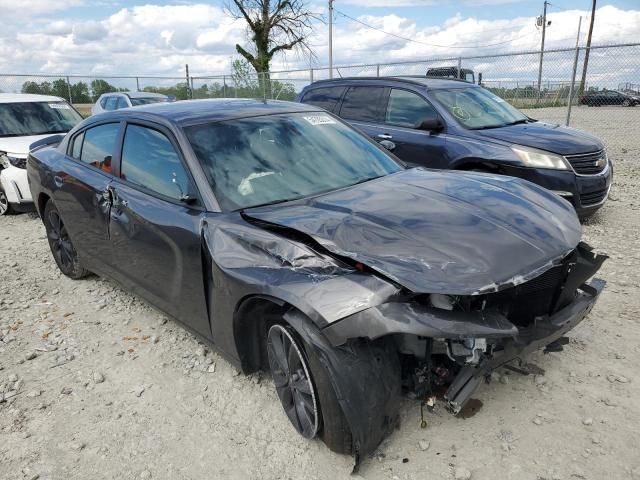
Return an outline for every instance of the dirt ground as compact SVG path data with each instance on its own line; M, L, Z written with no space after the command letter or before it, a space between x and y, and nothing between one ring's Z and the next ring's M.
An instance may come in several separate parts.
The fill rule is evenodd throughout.
M75 282L59 274L51 257L40 220L31 215L0 217L0 479L189 479L220 478L303 479L349 479L354 460L329 452L319 440L307 441L295 433L281 409L270 379L264 376L245 377L176 324L109 281L94 277ZM611 201L583 227L585 240L611 256L599 273L609 283L590 317L570 333L571 341L563 353L535 354L529 360L546 371L545 375L526 377L504 370L477 392L478 412L467 419L450 416L440 404L427 418L429 427L421 429L419 403L405 400L402 412L402 425L371 457L364 460L359 475L368 479L533 479L640 479L640 378L637 365L640 354L640 242L640 109L598 109L578 108L574 113L576 124L606 138L616 171ZM564 118L564 109L530 111L531 116L559 121Z

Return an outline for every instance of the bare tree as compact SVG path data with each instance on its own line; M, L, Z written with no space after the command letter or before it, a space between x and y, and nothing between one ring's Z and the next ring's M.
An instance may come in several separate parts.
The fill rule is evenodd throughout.
M247 60L259 74L264 74L260 80L268 80L271 60L279 52L295 51L305 54L313 55L306 39L312 30L311 22L317 17L308 10L304 0L233 0L225 8L236 19L244 19L247 23L249 36L253 44L253 53L236 43L236 51Z

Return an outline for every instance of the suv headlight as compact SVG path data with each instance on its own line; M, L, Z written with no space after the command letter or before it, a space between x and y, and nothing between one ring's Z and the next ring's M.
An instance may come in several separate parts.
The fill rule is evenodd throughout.
M526 167L542 168L564 170L570 170L571 168L566 159L562 156L545 151L518 145L513 145L511 149L523 163Z

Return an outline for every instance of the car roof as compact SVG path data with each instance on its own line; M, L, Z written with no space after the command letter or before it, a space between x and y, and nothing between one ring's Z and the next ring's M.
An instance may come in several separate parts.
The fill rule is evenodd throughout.
M348 77L336 79L319 80L308 86L307 88L318 85L336 83L334 84L357 82L357 81L369 83L370 82L380 83L399 82L407 84L412 84L416 86L426 87L429 89L452 88L463 88L478 87L478 86L460 79L420 76L388 76L384 77Z
M127 95L131 98L168 98L166 95L158 93L153 92L137 91L133 91L129 92L121 92Z
M105 96L119 96L117 95L127 96L130 98L168 98L166 95L153 92L135 91L117 91L115 92L109 92L101 94L101 98Z
M144 119L161 118L180 125L193 124L244 118L273 114L303 112L318 111L323 109L309 105L291 102L272 100L265 101L257 99L203 99L199 100L188 100L173 102L148 104L129 109L122 109L99 114L90 118L103 120L108 116L114 118L139 118Z
M0 93L0 103L13 103L36 102L54 102L65 101L65 99L56 96L33 94L4 93Z

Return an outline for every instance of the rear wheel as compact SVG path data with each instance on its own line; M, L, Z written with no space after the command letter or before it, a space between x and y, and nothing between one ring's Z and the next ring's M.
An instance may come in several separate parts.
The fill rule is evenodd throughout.
M630 100L626 99L625 99L622 104L622 105L626 107L631 106L631 104Z
M1 186L0 189L0 216L6 215L12 213L12 209L7 197L6 194L2 188Z
M55 261L61 272L72 279L79 279L84 277L90 273L83 268L78 258L77 253L69 236L65 225L58 210L50 200L45 206L43 219L47 235L48 242Z
M312 346L306 345L290 326L278 323L271 326L267 336L267 353L272 376L279 398L287 416L294 427L304 438L312 438L319 434L330 449L338 453L347 454L352 453L352 436L345 417L340 406L326 370L315 353Z

